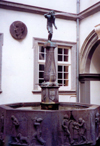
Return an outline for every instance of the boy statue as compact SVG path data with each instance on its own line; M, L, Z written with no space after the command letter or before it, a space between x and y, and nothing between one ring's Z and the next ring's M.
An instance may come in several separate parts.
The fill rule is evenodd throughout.
M55 24L55 12L53 11L51 11L46 14L44 14L45 18L47 18L47 29L49 34L48 35L48 40L51 41L53 33L53 24L56 30L57 28Z

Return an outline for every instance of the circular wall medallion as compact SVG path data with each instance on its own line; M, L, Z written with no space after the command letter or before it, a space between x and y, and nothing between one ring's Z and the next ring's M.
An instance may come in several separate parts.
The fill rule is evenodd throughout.
M18 40L24 39L26 37L27 33L27 28L25 24L23 22L19 21L16 21L12 23L10 27L10 32L13 38L17 39Z

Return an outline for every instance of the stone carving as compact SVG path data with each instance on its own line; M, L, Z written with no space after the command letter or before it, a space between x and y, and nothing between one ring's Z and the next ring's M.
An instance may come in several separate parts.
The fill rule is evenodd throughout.
M0 120L0 146L3 146L4 144L4 115L2 113Z
M64 132L64 136L66 137L66 142L65 140L64 146L68 146L75 145L75 146L87 144L91 144L92 142L87 141L86 134L86 123L84 119L80 117L77 122L76 120L75 120L72 114L72 112L70 118L67 114L65 115L64 115L62 123L62 128Z
M100 115L98 111L95 116L95 124L96 130L95 128L96 132L96 140L100 139L99 138L100 132Z
M49 34L48 35L48 40L51 41L53 33L53 24L56 30L57 28L55 24L55 12L53 11L51 11L46 14L44 14L45 18L47 18L47 29Z
M36 140L36 145L37 143L37 142L42 145L45 145L46 143L46 141L42 138L42 134L41 127L40 128L41 122L44 120L41 118L34 117L36 118L32 119L33 120L33 124L36 132L33 134L32 142L34 140Z
M20 133L18 131L19 125L20 127L18 119L13 115L11 116L12 124L12 134L13 134L11 138L12 139L10 143L10 145L15 145L15 146L19 145L28 146L28 142L29 144L28 139L28 138L24 136Z
M16 40L20 40L24 38L25 38L25 37L27 33L27 28L25 24L23 22L19 21L16 21L12 23L10 27L10 32L13 38L18 39Z
M74 144L86 144L87 143L86 136L86 126L85 121L81 118L79 118L78 122L74 122L73 125L73 130L74 134L72 135L74 135L73 140L74 140Z
M0 135L0 146L4 146L4 137L2 133Z
M19 145L28 146L28 142L29 144L28 139L28 138L24 136L20 133L17 133L19 134L15 137L12 137L12 142L10 142L11 145L15 145L15 146Z
M25 145L26 144L27 146L28 142L28 138L24 136L23 137L21 133L19 133L16 138L17 139L17 143L20 144L24 144Z
M50 96L49 97L51 101L55 101L54 100L56 96L56 92L51 90L52 91L49 91Z
M42 92L42 102L46 101L46 91L45 88Z
M95 32L96 32L98 36L98 40L100 40L100 24L99 24L95 26Z
M11 117L12 123L16 130L19 126L19 122L17 118L13 115Z
M42 87L43 89L42 89L42 101L43 103L45 102L45 103L48 103L49 102L49 103L56 102L58 101L58 87L55 87L53 88L53 87L51 87L49 88L49 87L44 87L44 88ZM54 88L56 88L54 89Z
M95 122L96 124L100 124L100 115L98 111L95 116Z
M72 143L71 140L71 134L69 128L70 124L72 121L67 114L65 116L64 114L62 125L62 129L63 127L64 133L65 135L68 140L68 141L67 145Z
M0 119L1 129L1 133L4 133L4 115L2 114Z

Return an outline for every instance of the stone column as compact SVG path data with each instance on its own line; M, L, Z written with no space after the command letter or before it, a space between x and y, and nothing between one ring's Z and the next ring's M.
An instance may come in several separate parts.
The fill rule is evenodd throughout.
M44 46L46 49L46 58L44 72L44 81L41 85L42 91L42 97L41 101L42 107L43 109L47 109L51 108L51 109L53 108L54 109L58 107L54 106L58 104L58 89L59 87L57 82L56 81L56 69L54 55L54 49L56 48L56 44L55 44L50 41L49 41L45 43Z
M50 42L47 42L44 46L46 49L46 59L44 73L44 81L47 82L48 82L48 84L54 83L56 80L56 70L54 56L54 50L56 46L56 45Z

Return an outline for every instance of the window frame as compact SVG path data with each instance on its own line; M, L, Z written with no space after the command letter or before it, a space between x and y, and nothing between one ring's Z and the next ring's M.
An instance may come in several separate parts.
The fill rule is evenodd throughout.
M69 89L70 91L71 87L71 79L70 81L71 75L70 77L71 71L71 47L63 45L58 45L60 44L56 45L59 47L56 48L55 49L56 53L55 51L55 55L56 57L57 55L56 59L57 58L55 61L56 63L57 61L57 67L58 65L65 66L63 65L68 66L69 66L69 71L68 72L69 78L68 76L69 85L67 86L60 86L59 90L68 90ZM57 57L59 56L58 55L57 51L58 53L58 48L60 48L65 49L63 48L69 49L68 54L69 52L68 57L69 57L68 62L60 61L59 62ZM58 70L56 67L57 72L57 76L58 76ZM57 79L58 79L59 78L57 78Z
M65 94L65 92L72 92L70 91L74 92L72 91L76 92L76 44L75 42L71 42L59 41L54 40L52 41L58 45L56 46L64 46L62 47L70 48L71 51L69 51L70 53L71 58L69 59L70 61L69 60L70 69L71 71L69 75L70 83L69 87L65 86L59 88L59 92L60 90L62 95L63 90ZM38 49L39 51L38 46L43 44L48 40L39 38L33 38L33 52L34 56L33 54L34 60L34 70L33 75L34 79L33 84L33 91L31 92L36 93L40 93L41 91L41 89L38 84L39 74L38 75L39 69L39 64L38 60L39 62L38 52L39 54ZM55 48L55 62L59 63L57 61L57 56L56 54L57 48ZM43 63L42 60L41 63Z

